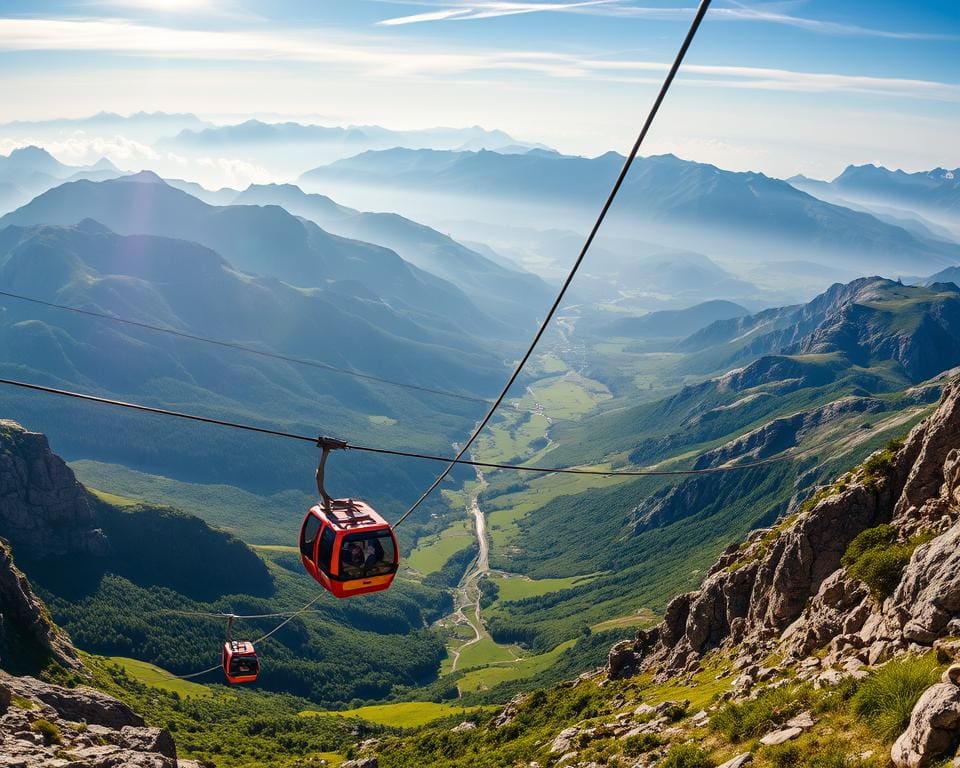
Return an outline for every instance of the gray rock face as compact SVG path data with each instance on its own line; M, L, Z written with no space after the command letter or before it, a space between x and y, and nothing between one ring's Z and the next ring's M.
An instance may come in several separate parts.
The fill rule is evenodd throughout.
M891 751L891 759L897 768L925 768L955 748L960 737L960 688L952 683L939 683L927 689L914 707L907 730L897 739Z
M178 768L176 749L170 733L163 729L144 726L143 720L125 705L111 697L86 688L70 689L45 683L28 677L15 677L0 671L0 702L7 702L0 710L0 767L22 766L30 768L58 768L69 765L87 768ZM34 724L43 719L55 727L46 734ZM31 702L27 708L13 702L13 695Z
M82 666L68 637L50 621L43 606L34 594L27 578L14 564L9 550L0 538L0 616L4 617L0 625L0 647L15 647L18 639L30 646L40 649L43 653L67 668L79 670Z
M30 432L15 422L0 419L0 505L0 531L15 549L37 558L74 553L100 557L108 552L108 543L102 531L97 526L96 518L87 493L63 460L51 452L46 437L42 434Z
M144 720L126 705L112 697L90 688L80 687L72 689L46 683L31 677L14 677L0 671L0 682L11 690L15 695L45 704L55 710L64 719L120 729L125 726L144 726Z
M953 617L960 615L960 524L956 524L944 534L916 550L893 597L895 615L903 622L903 634L906 639L929 646L946 632L947 625Z

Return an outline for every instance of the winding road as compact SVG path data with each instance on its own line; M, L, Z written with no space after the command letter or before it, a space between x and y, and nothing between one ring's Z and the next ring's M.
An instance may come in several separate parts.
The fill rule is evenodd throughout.
M478 487L470 502L470 511L474 518L478 548L478 554L464 574L458 586L455 600L454 621L459 624L467 624L473 629L475 636L464 643L452 652L451 671L456 671L462 651L482 639L481 595L478 580L489 572L489 543L486 532L486 520L479 504L479 496L486 484L482 472L476 469ZM473 620L467 617L466 609L473 607Z

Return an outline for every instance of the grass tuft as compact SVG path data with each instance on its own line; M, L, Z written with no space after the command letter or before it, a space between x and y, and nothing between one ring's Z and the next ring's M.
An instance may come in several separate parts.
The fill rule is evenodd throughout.
M749 699L740 703L728 703L714 714L709 721L711 730L721 733L733 743L759 736L777 727L809 706L811 702L811 688L807 685L791 685L762 691L755 699Z
M36 733L40 734L43 738L45 745L58 744L62 744L62 736L59 727L55 724L45 719L38 719L31 724L31 729Z
M935 658L931 655L893 660L873 672L863 680L851 700L851 709L857 716L865 718L886 742L891 743L906 729L914 706L924 691L937 680L938 667Z

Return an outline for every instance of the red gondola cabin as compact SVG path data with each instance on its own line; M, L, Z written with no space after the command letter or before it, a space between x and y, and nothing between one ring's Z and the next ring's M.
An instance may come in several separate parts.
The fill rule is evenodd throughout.
M312 577L335 596L341 598L385 590L390 586L398 569L399 555L396 539L390 526L376 511L364 502L350 499L332 499L309 509L301 528L300 543L303 564Z
M226 641L223 646L222 665L226 679L232 684L256 682L260 669L260 665L256 652L252 643L247 641Z

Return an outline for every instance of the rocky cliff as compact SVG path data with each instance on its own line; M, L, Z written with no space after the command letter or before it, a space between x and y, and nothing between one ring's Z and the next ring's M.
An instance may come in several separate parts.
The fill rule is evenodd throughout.
M45 435L28 431L14 421L0 420L0 530L16 551L35 559L72 554L102 556L109 551L108 540L98 525L88 492L76 479L72 471L60 457L52 453Z
M195 763L178 762L172 736L165 730L146 726L143 719L122 702L88 687L65 687L48 683L30 676L14 676L0 669L0 768L61 768L66 765L81 768L184 768ZM69 638L51 620L43 604L34 594L28 580L14 563L8 546L0 539L0 664L6 670L30 668L48 669L51 662L69 671L74 679L89 679Z

